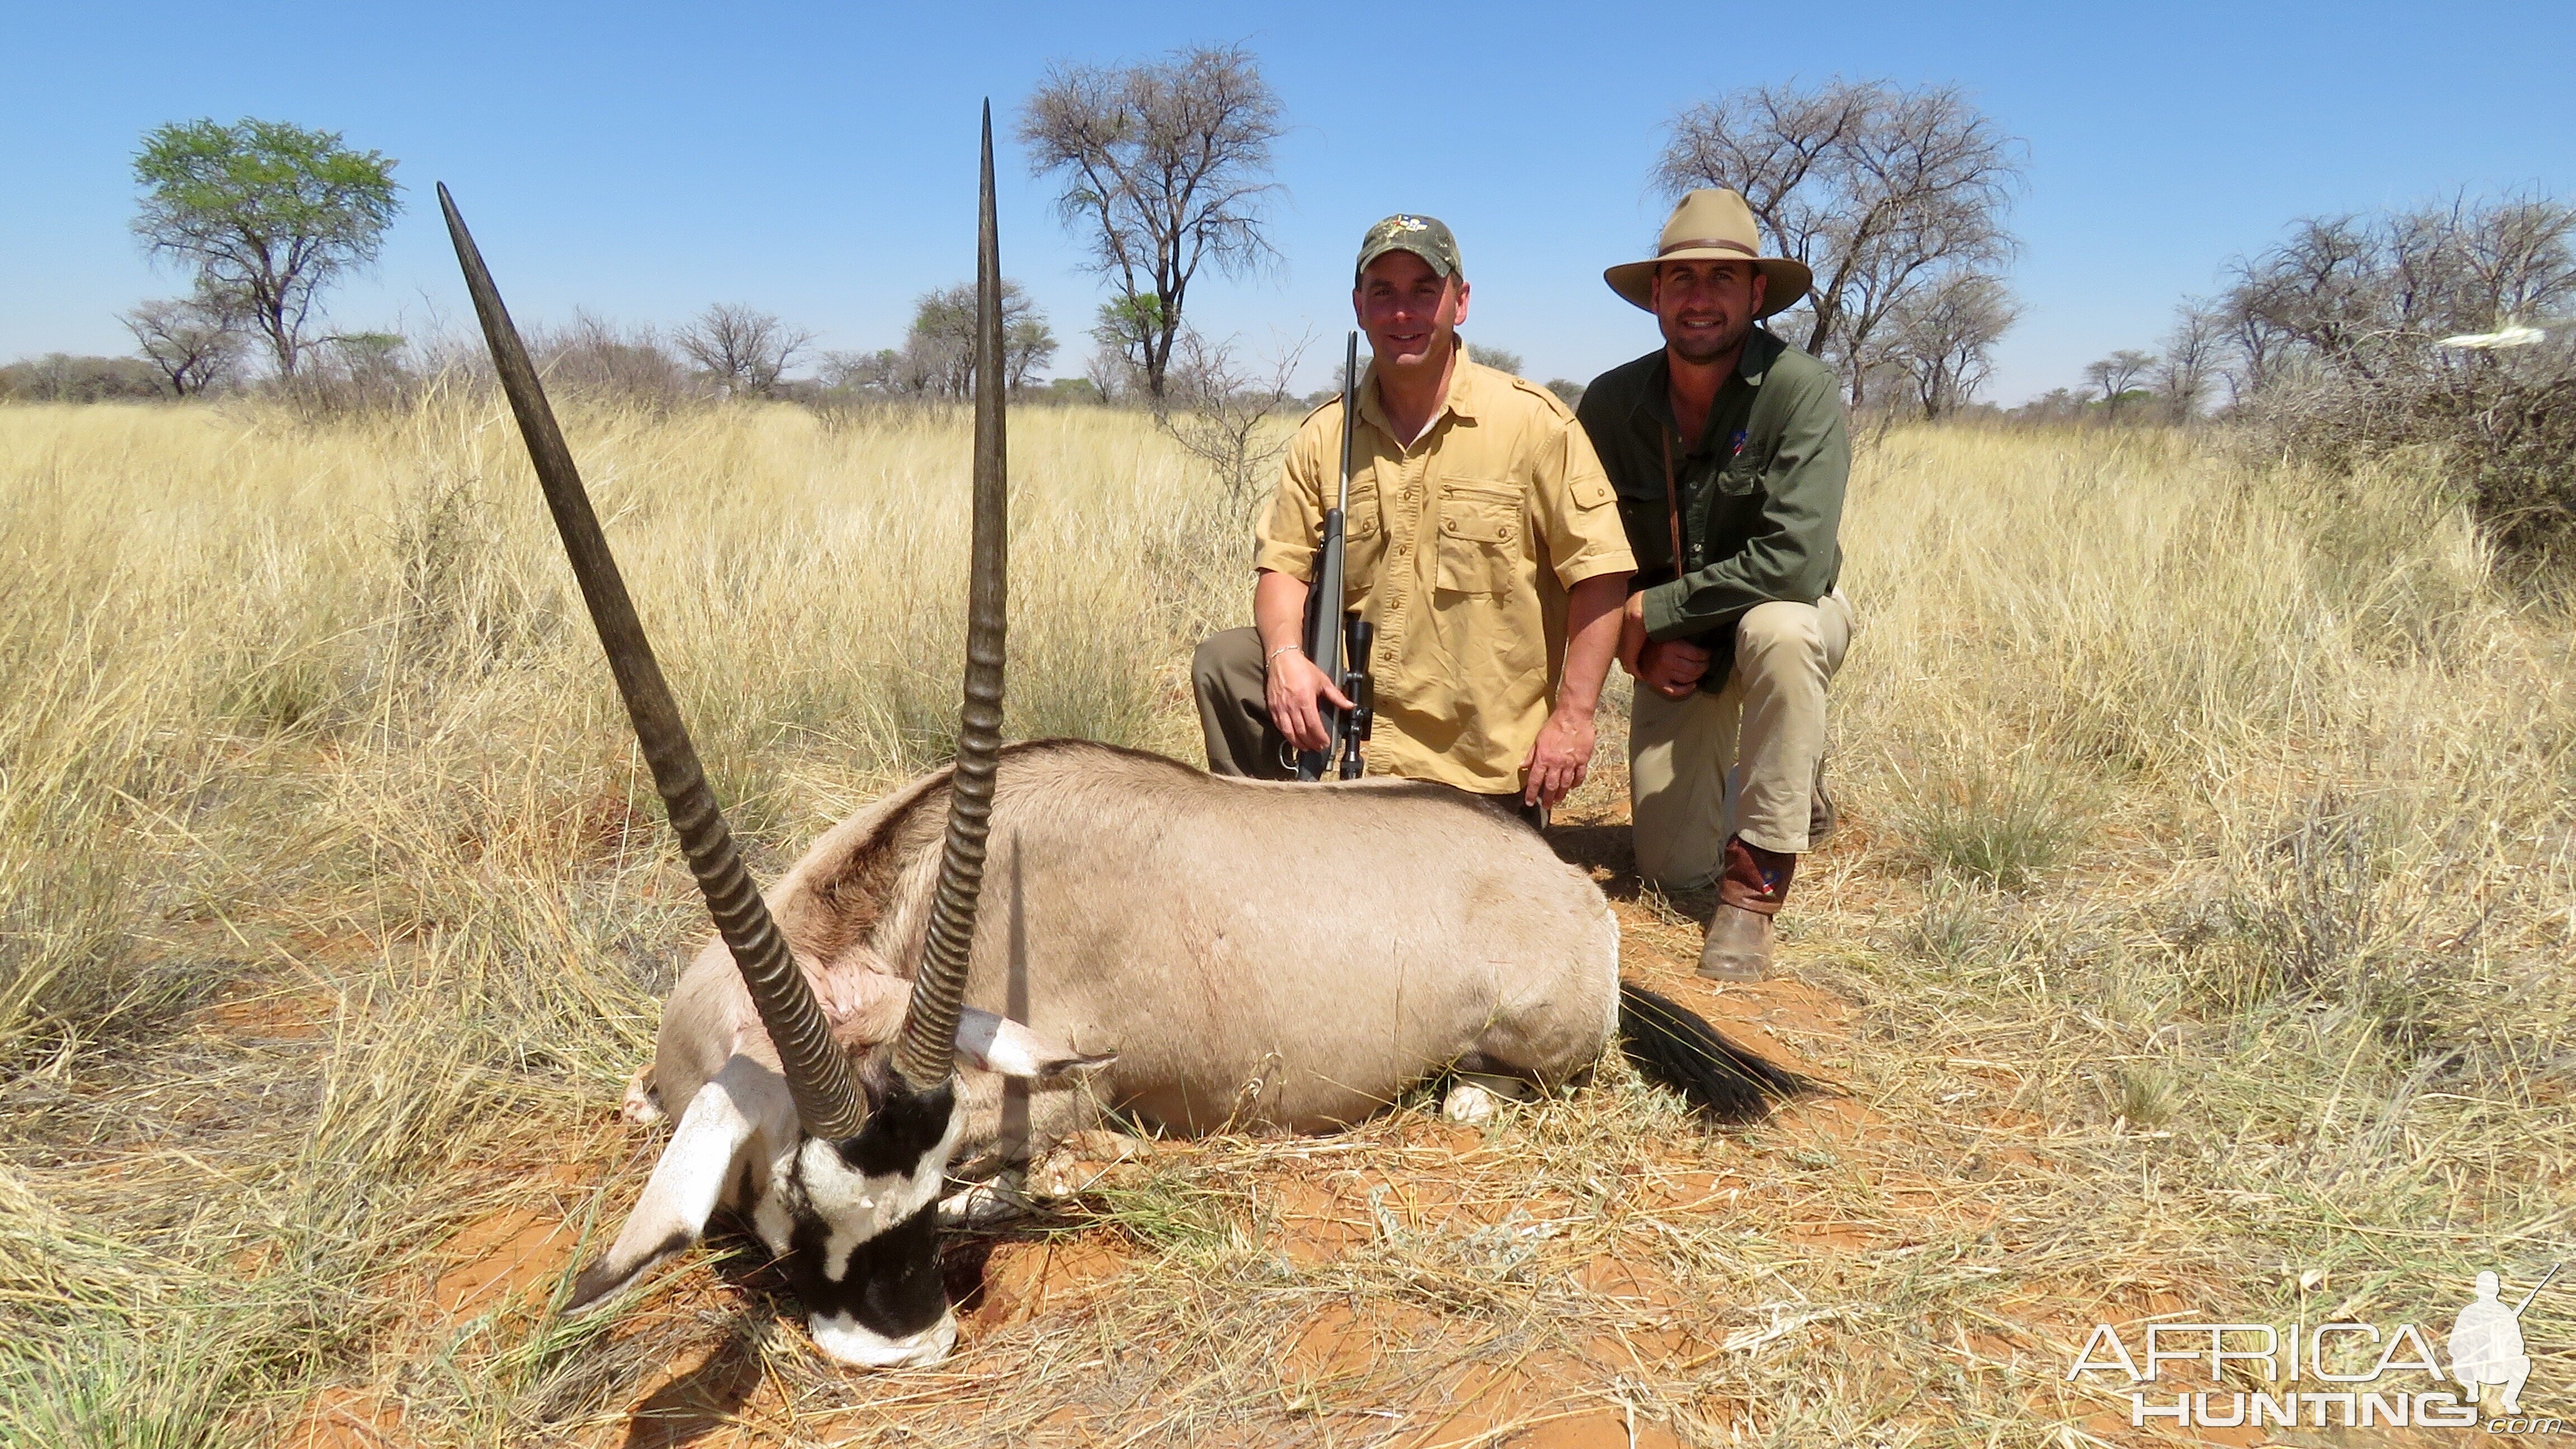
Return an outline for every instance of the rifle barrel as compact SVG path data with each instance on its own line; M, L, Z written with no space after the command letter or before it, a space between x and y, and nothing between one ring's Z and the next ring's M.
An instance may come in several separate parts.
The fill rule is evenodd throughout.
M2547 1274L2526 1296L2522 1302L2513 1312L2517 1318L2528 1308L2537 1295L2555 1276L2563 1264L2553 1263Z
M1343 423L1338 506L1346 515L1353 461L1356 419L1357 357L1358 332L1354 329L1346 336L1345 384L1343 392Z

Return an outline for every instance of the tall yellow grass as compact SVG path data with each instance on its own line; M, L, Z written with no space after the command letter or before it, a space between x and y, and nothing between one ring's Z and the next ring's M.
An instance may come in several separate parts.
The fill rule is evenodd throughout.
M454 387L402 412L311 424L255 407L0 409L0 1101L0 1336L24 1347L0 1371L0 1431L35 1442L199 1444L254 1439L311 1383L393 1368L379 1284L570 1139L596 1144L600 1112L647 1046L675 957L700 930L507 417L488 394ZM1835 768L1854 829L1805 873L1789 922L1797 966L1860 1005L1871 1049L1830 1064L1869 1101L1907 1099L1956 1057L2017 1063L2016 1106L2074 1125L2110 1182L2151 1161L2190 1187L2061 1186L2023 1206L2040 1226L2012 1270L2208 1271L2249 1260L2466 1267L2479 1253L2529 1256L2569 1212L2570 957L2576 957L2576 688L2566 626L2497 592L2463 508L2423 469L2318 477L2162 433L1896 430L1862 454L1844 536L1863 630L1835 691ZM786 406L651 412L572 405L566 425L667 672L760 868L774 871L814 830L948 751L962 638L966 420L892 411L829 424ZM1136 416L1072 408L1015 414L1011 729L1095 736L1196 757L1183 668L1194 639L1244 617L1249 549L1240 517ZM550 1404L612 1400L586 1331L515 1341L415 1424L486 1442ZM319 1017L321 1039L189 1025L221 987ZM1972 1415L2005 1413L1985 1389L1956 1386L1890 1327L1884 1352ZM1987 1277L1904 1290L1934 1315L1995 1299ZM1615 1093L1561 1130L1609 1132L1642 1108ZM1733 1251L1713 1235L1692 1260L1721 1293ZM1579 804L1616 797L1612 768Z

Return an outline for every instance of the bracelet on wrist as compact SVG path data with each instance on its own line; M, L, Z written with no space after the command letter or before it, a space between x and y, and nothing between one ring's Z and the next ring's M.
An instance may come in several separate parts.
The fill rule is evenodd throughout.
M1281 654L1289 652L1302 652L1302 645L1292 643L1270 651L1265 657L1265 667Z

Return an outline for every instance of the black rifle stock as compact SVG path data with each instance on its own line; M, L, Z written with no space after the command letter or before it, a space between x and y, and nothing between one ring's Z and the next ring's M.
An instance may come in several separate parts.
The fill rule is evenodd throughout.
M1346 518L1356 428L1357 332L1347 336L1343 400L1343 429L1337 502L1325 511L1305 609L1301 642L1305 655L1355 706L1347 711L1319 696L1317 703L1327 741L1324 749L1297 753L1296 778L1306 781L1323 779L1339 754L1339 778L1359 778L1363 769L1362 752L1373 723L1373 685L1368 666L1374 627L1344 610Z
M1368 649L1377 631L1357 615L1341 611L1347 574L1341 560L1350 513L1350 450L1360 428L1360 333L1353 333L1342 348L1342 490L1324 514L1324 534L1314 550L1314 582L1306 593L1306 656L1350 701L1350 709L1316 698L1316 713L1324 717L1324 749L1297 751L1295 779L1323 779L1340 754L1342 779L1360 779L1360 752L1376 719L1376 683L1368 674Z

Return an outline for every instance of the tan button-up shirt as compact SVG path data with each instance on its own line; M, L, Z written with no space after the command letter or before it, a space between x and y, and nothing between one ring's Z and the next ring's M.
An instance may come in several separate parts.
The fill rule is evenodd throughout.
M1374 627L1375 726L1367 752L1368 773L1431 780L1490 795L1522 790L1521 766L1551 711L1562 667L1570 587L1586 579L1635 569L1610 484L1585 433L1564 403L1543 388L1459 357L1443 409L1410 447L1398 443L1378 398L1374 366L1361 384L1346 530L1346 608L1357 608ZM1338 487L1343 408L1337 399L1309 415L1290 444L1279 487L1256 528L1256 566L1308 581L1324 514Z

